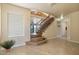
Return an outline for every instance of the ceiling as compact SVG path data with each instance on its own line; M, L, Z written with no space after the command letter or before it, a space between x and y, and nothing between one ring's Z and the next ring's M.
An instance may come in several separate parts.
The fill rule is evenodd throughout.
M51 4L49 3L12 3L12 4L23 7L28 8L32 10L41 10L46 12L50 12L51 10L51 6L50 8Z
M32 10L38 10L42 11L53 14L55 16L59 17L61 14L66 15L73 12L78 11L79 11L79 4L77 3L12 3L12 4L26 8L28 8Z
M52 13L56 16L60 16L60 14L63 14L64 16L70 13L77 11L79 11L79 4L77 3L64 3L60 4L60 3L52 6Z

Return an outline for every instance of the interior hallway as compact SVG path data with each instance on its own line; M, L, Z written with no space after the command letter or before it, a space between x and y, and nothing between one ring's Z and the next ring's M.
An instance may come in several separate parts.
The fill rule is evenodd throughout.
M15 48L11 49L11 51L6 53L5 51L1 51L1 54L6 55L4 54L15 55L68 55L66 54L70 55L74 55L72 54L77 55L79 55L79 44L74 43L66 41L67 40L57 39L49 39L47 43L42 45L34 46L30 45L29 47L29 45Z

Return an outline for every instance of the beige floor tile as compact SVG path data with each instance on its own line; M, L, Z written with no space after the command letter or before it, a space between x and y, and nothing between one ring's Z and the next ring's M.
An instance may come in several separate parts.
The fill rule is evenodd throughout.
M24 46L11 49L11 51L6 53L4 50L0 52L2 53L0 54L11 55L79 55L79 44L74 43L66 41L67 40L57 39L49 39L47 43L40 45L37 46L29 45Z

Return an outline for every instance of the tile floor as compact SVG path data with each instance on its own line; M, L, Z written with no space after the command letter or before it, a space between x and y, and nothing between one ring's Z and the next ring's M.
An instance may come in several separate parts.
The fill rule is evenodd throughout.
M35 46L31 45L27 45L15 48L11 49L11 51L7 52L4 50L0 51L0 54L3 55L79 55L79 44L74 43L66 41L67 40L57 39L49 39L47 43L41 45Z

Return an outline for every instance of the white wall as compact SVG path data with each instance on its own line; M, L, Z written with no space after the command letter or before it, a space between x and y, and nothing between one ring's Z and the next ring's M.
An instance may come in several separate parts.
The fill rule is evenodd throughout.
M2 22L1 20L2 24L1 30L2 40L0 41L10 40L8 39L16 40L17 43L15 44L21 44L25 43L25 42L30 40L30 10L25 8L19 7L14 5L8 4L2 4L1 8L2 6L2 12L1 10L2 14L1 12L2 18L1 17ZM16 36L16 35L12 37L8 37L9 31L8 33L9 27L8 29L9 25L8 27L9 21L10 20L8 20L10 15L8 14L12 14L17 15L18 13L18 15L22 15L22 19L24 23L23 22L24 29L24 33L25 35ZM20 32L19 29L16 28L14 29L16 29L19 31L18 33L20 34L23 34L21 33ZM18 31L15 32L9 32L12 33L17 33L17 32ZM19 25L18 23L17 25ZM16 25L14 26L16 27ZM21 29L20 27L20 31ZM17 17L18 16L16 16L16 17ZM11 21L11 18L10 19ZM13 18L12 17L12 19L13 19ZM15 18L14 17L14 19L15 19ZM10 27L11 27L11 26L10 25ZM23 29L23 28L22 27L22 29Z

